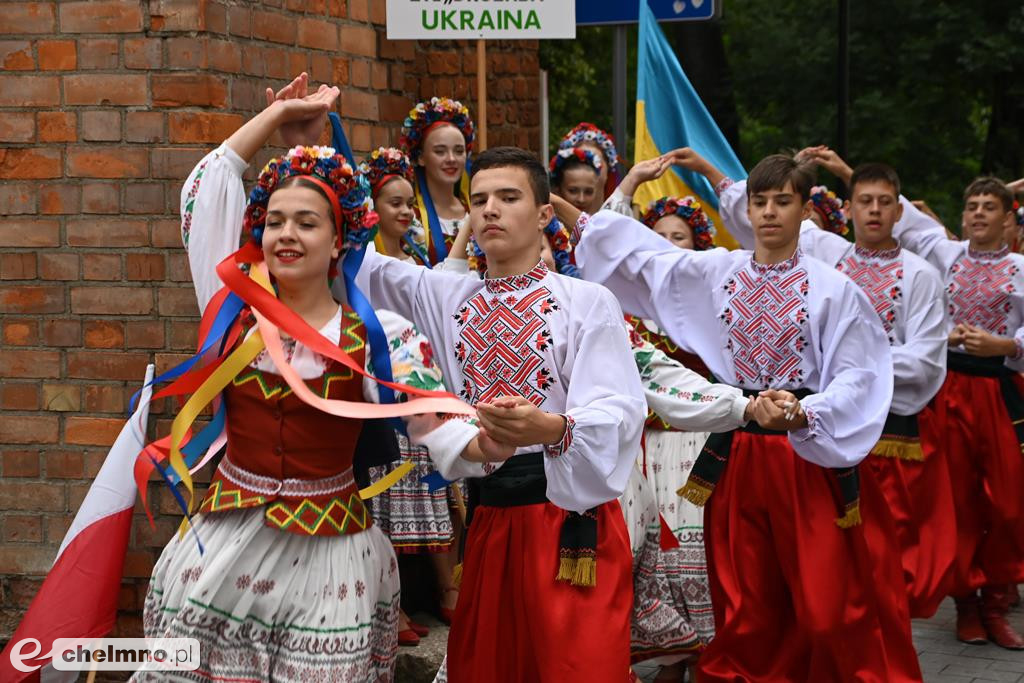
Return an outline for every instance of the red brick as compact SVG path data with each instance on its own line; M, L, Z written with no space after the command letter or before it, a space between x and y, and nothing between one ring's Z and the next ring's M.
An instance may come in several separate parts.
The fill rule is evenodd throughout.
M40 476L40 460L38 451L32 450L6 450L3 454L3 476L8 477L33 478Z
M70 142L77 141L77 127L75 114L63 112L39 112L38 117L38 133L40 142Z
M40 186L39 193L40 202L39 211L42 214L52 215L57 214L75 214L81 212L81 188L76 185L71 185L61 182Z
M309 18L303 18L298 20L298 44L304 47L332 51L336 51L338 47L338 26L332 22Z
M4 4L2 13L0 13L0 34L38 34L55 33L56 27L54 6L53 2L15 2Z
M125 38L124 43L124 59L125 67L131 69L159 69L162 65L162 41L158 38Z
M125 139L129 142L142 142L149 143L163 141L164 131L163 114L159 112L139 111L137 112L127 112L125 122Z
M73 514L68 514L64 515L48 515L45 520L46 538L48 543L56 545L60 544L65 536L73 520ZM97 466L95 473L86 475L94 478L99 471ZM106 450L101 455L106 457Z
M193 288L175 287L160 287L158 295L158 311L161 316L198 316L198 305Z
M53 347L60 347L79 346L81 343L81 324L78 320L52 319L43 323L43 338L46 345Z
M6 253L0 254L0 279L5 280L28 280L35 279L37 270L36 267L36 254L29 252L16 252L14 253Z
M77 254L71 253L39 253L38 258L39 272L40 278L46 280L71 281L79 279L79 258Z
M119 40L109 38L83 38L78 41L77 50L78 54L77 61L78 69L99 69L110 70L117 69L119 64Z
M278 48L266 48L264 51L264 58L266 65L266 75L272 79L279 79L283 81L289 81L293 76L289 66L288 54L285 50Z
M369 20L369 0L349 0L348 6L349 18L356 22L363 23L367 23Z
M0 313L17 313L28 314L55 313L64 311L64 287L49 285L37 286L27 285L0 286Z
M60 375L60 352L54 351L19 350L7 349L0 356L0 377L43 378L52 378Z
M350 118L368 120L375 122L379 120L378 95L356 90L346 89L341 92L341 111L345 117Z
M182 253L170 253L166 255L168 260L167 276L171 281L178 282L192 282L187 255Z
M396 58L405 62L412 62L416 56L416 42L404 40L390 41L385 39L381 41L380 50L380 56L383 58L392 59Z
M345 25L341 26L341 50L353 54L373 58L377 58L377 34L376 30L364 26Z
M0 247L55 247L60 245L60 227L58 222L50 220L26 220L18 221L6 219L0 222Z
M120 254L98 253L83 254L83 279L90 281L118 281L122 279L123 274Z
M42 400L45 410L50 411L66 412L70 411L76 412L81 410L81 387L76 384L44 383Z
M265 93L265 89L260 81L256 79L233 79L231 85L231 96L232 106L245 110L258 110L266 106Z
M219 143L231 136L244 123L244 119L241 115L204 112L172 112L169 116L170 143L193 143L200 142Z
M114 351L82 351L75 350L67 352L67 377L72 378L110 380L141 381L145 374L146 366L149 361L149 354L136 352Z
M39 69L44 70L74 70L77 66L76 42L65 40L53 40L51 41L39 41L38 46Z
M195 351L198 347L198 326L192 325L170 324L170 331L169 348L177 350L182 350Z
M27 70L31 70L35 68L35 61L32 54L31 43L28 41L6 41L0 41L0 68L7 71Z
M20 320L9 318L2 322L2 336L3 344L18 346L33 346L38 344L38 328L35 320Z
M0 75L0 106L28 107L49 106L56 106L60 104L60 89L58 76L18 75Z
M68 150L68 177L105 178L123 178L144 177L148 175L148 157L147 150L133 147L124 148L106 147L75 147Z
M71 289L71 312L77 314L119 314L126 315L151 313L153 306L152 290L135 287L76 287Z
M331 64L329 55L318 54L314 54L311 60L309 51L290 51L288 54L288 64L289 72L293 74L300 73L304 71L309 72L311 79L315 82L320 82L329 83L331 75ZM311 68L310 63L316 65Z
M167 64L168 68L177 69L205 69L207 65L207 47L205 38L198 39L193 37L173 37L165 40L168 55Z
M207 47L208 61L210 67L215 70L235 74L241 72L242 68L241 52L238 45L229 41L223 40L211 40Z
M126 344L128 348L147 349L162 349L164 345L164 326L162 321L142 320L130 320L125 323L125 330Z
M223 4L213 1L207 1L204 17L207 33L215 35L223 35L227 34L227 7Z
M152 178L173 179L180 184L190 173L196 164L201 160L208 150L204 148L152 148ZM180 239L176 244L180 246ZM158 246L170 246L168 245L154 245Z
M371 66L371 87L375 90L388 90L388 68L386 64L374 61Z
M82 209L84 213L95 214L107 214L118 213L120 207L119 194L119 185L112 183L87 183L82 185Z
M102 110L98 111L83 111L81 115L81 138L85 141L119 141L121 137L121 127L120 112L115 110Z
M150 0L150 10L151 30L156 31L200 31L205 29L203 6L207 0Z
M11 142L15 143L32 142L35 136L35 122L34 115L30 112L4 112L4 116L0 116L0 142Z
M147 104L146 77L142 75L117 75L77 74L64 77L65 95L65 103L71 105L140 105Z
M88 219L70 219L66 226L68 246L105 247L135 247L148 245L148 229L145 221L128 219L112 219L100 221L88 217Z
M143 19L140 4L137 0L90 0L79 2L61 2L59 7L60 30L65 33L126 33L141 32L143 28Z
M346 57L337 57L331 59L332 67L332 77L331 81L334 85L341 86L349 84L350 60Z
M356 59L351 62L351 85L360 88L365 88L369 87L370 81L370 64L367 60Z
M85 386L85 411L90 412L120 413L124 411L126 406L125 393L122 387L110 385L101 385L90 383ZM129 330L132 323L128 322Z
M252 34L251 17L251 9L244 6L231 5L228 9L228 27L231 35L249 38Z
M18 183L12 184L0 184L0 215L33 214L37 212L35 200L37 196L36 188L30 185Z
M3 541L8 542L25 542L38 543L42 541L43 533L42 517L37 515L11 515L6 516L3 520Z
M225 107L227 103L227 88L223 79L210 75L182 74L161 74L152 76L152 86L153 106L160 107L198 106Z
M153 554L147 551L130 550L126 553L124 567L123 576L127 578L133 577L144 578L151 576L155 562ZM141 624L135 623L131 628L138 629ZM137 616L135 622L139 621Z
M272 42L293 45L296 41L297 28L295 20L287 16L281 14L256 10L252 16L252 37Z
M130 281L145 281L164 280L166 275L165 263L163 254L130 254L125 256L125 271L126 279Z
M111 349L124 347L125 338L124 323L116 321L97 320L84 323L84 339L86 348L98 348Z
M152 221L150 226L152 246L158 248L181 248L182 242L180 228L180 221L176 219L158 219ZM180 180L177 186L180 188Z
M58 436L59 425L57 416L41 415L20 415L0 414L0 442L14 444L27 444L56 443ZM0 509L34 509L18 506L3 505L2 489L4 482L0 479Z
M48 451L44 456L47 478L79 479L84 476L84 457L82 451Z
M64 440L65 444L107 446L113 443L125 423L122 418L106 418L70 416L66 419Z
M166 209L164 194L164 187L162 183L134 183L125 186L124 213L129 214L164 214Z
M39 388L37 384L16 383L6 382L0 388L0 407L6 410L13 410L34 411L39 410L40 401Z
M327 10L330 16L340 18L347 18L347 5L346 0L327 0Z

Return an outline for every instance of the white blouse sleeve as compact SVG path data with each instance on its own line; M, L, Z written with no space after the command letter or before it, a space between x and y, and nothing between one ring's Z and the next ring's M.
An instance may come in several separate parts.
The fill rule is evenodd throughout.
M668 356L649 342L633 335L633 353L641 379L648 407L672 427L689 431L723 432L738 428L746 422L744 416L748 402L740 389L720 384L714 384Z
M632 197L624 194L620 188L616 188L614 192L609 196L601 206L601 210L608 210L632 218L636 217L632 204Z
M624 492L636 457L647 410L620 309L610 293L603 290L588 310L578 312L580 324L573 343L576 349L565 408L566 430L560 443L546 447L545 467L548 500L563 509L580 512L616 498Z
M808 427L790 432L789 439L795 451L805 460L826 467L843 467L855 465L864 459L878 441L890 408L893 388L892 363L888 339L877 315L866 296L855 283L820 262L820 269L828 269L828 273L819 273L810 286L822 292L816 299L810 314L818 333L812 342L821 349L820 390L800 401L808 417Z
M225 258L239 248L246 201L242 175L247 167L247 163L224 143L203 158L192 171L182 188L181 199L182 239L187 252L200 312L204 311L208 302L223 285L216 273L216 266Z
M964 252L964 243L949 239L945 227L930 216L916 208L911 202L901 195L900 202L903 208L903 214L893 229L893 236L900 241L901 245L925 259L944 275Z
M918 267L905 274L905 302L903 308L906 314L903 344L894 344L891 348L894 377L894 392L891 410L900 415L909 415L919 413L943 385L946 373L947 342L948 326L945 309L944 287L938 273L929 265L919 258Z

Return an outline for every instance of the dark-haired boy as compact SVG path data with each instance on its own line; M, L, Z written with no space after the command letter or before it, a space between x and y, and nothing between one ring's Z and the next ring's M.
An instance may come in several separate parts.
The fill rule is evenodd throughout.
M825 147L810 147L799 153L796 159L826 167L850 188L855 240L854 244L808 220L802 224L799 243L802 251L838 269L856 282L867 295L887 334L893 359L894 384L892 405L881 438L866 461L882 488L897 527L911 618L932 617L951 586L955 549L955 517L949 471L943 452L939 448L935 412L925 409L943 385L946 367L947 323L943 285L938 272L922 258L904 249L893 237L893 228L904 212L900 200L900 180L894 169L883 164L864 164L854 171L833 151ZM745 248L754 244L753 230L746 213L746 181L731 183L699 155L691 150L682 156L687 167L708 177L720 191L722 217L730 231Z
M547 170L528 152L513 148L493 148L475 158L470 191L470 223L477 242L486 253L489 269L485 280L424 269L368 253L360 273L361 287L376 307L391 309L415 321L431 340L449 386L477 408L480 426L451 419L421 442L429 447L437 440L467 444L461 456L435 464L448 479L479 476L471 498L476 504L466 546L461 591L448 642L447 676L449 681L622 681L629 668L632 552L617 497L623 492L634 463L647 406L617 300L603 287L550 272L540 258L541 232L551 219ZM500 467L479 461L504 459L494 442L514 445L517 453Z
M952 593L957 605L957 637L967 643L981 643L988 639L1008 649L1024 649L1024 639L1006 621L1013 585L1024 580L1024 461L1021 455L1024 439L1024 402L1021 397L1019 372L1024 369L1024 256L1010 252L1004 241L1004 225L1011 217L1013 196L1000 180L989 177L976 179L965 189L962 219L964 241L950 241L938 221L904 201L904 215L893 233L906 248L914 250L938 268L944 278L952 327L949 337L948 371L939 408L946 411L942 434L946 446L956 506L958 548Z
M757 165L748 179L749 213L756 240L754 252L718 249L701 252L680 250L632 219L603 210L583 226L577 255L584 277L610 287L630 313L653 319L677 343L700 356L719 379L756 395L754 414L762 428L750 425L722 440L710 439L682 493L690 500L709 503L704 523L717 634L697 664L700 681L760 681L921 680L905 604L891 587L903 585L897 557L875 558L869 550L870 534L895 533L892 527L859 525L860 509L868 516L884 512L884 500L870 477L865 480L857 507L856 467L878 440L892 396L889 342L867 298L851 280L797 249L801 220L809 215L811 178L791 159L773 155Z

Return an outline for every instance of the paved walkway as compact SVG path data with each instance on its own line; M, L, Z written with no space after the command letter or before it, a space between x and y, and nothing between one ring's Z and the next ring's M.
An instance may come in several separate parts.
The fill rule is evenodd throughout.
M914 639L924 677L925 683L990 683L994 681L1009 683L1024 683L1024 651L1016 652L1006 650L990 644L979 646L966 645L956 640L954 633L955 609L951 600L947 600L932 619L915 621L913 627ZM1024 631L1024 606L1011 611L1010 620L1019 631ZM641 664L635 667L636 672L646 681L652 681L658 669Z

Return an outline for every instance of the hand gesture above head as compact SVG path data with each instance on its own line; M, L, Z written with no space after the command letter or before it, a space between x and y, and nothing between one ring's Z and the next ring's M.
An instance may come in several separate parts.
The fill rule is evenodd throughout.
M278 131L286 148L300 145L314 145L318 143L327 121L327 115L340 94L340 89L322 83L315 93L309 93L308 75L304 72L276 93L269 87L265 91L268 110L276 106L280 122Z
M795 160L813 162L829 171L845 184L849 185L854 170L833 150L823 145L804 148L795 155Z

